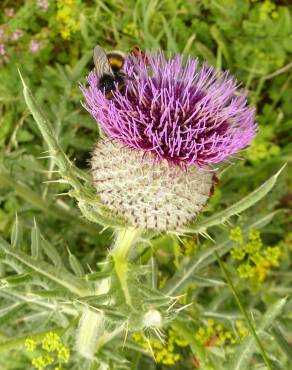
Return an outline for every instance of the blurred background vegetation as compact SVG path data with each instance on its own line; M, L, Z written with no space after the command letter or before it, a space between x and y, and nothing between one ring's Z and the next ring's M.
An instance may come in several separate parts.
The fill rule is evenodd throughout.
M68 255L67 246L88 270L106 255L111 242L111 230L100 233L101 228L84 220L70 198L62 194L68 191L67 185L60 182L54 173L55 167L37 128L24 103L18 68L53 124L56 136L69 157L80 167L86 169L91 150L99 134L97 125L80 105L81 95L77 82L84 82L86 74L92 69L92 49L98 43L108 50L117 49L129 52L133 46L153 50L160 48L170 55L177 53L198 57L221 69L228 69L249 92L250 103L256 106L259 134L251 146L241 154L241 158L226 171L205 212L223 209L249 193L279 169L285 163L289 162L274 188L265 199L243 215L240 224L264 214L274 214L272 221L261 229L260 236L254 231L245 242L241 240L240 225L233 229L230 239L239 244L250 243L278 248L267 263L246 265L236 253L229 257L231 272L239 288L261 313L276 300L291 293L290 253L292 248L291 215L288 211L292 204L291 179L288 170L291 161L292 133L292 14L291 1L223 0L123 0L94 1L90 0L1 0L0 8L0 233L8 241L15 225L15 214L23 230L22 242L24 251L30 247L30 232L36 221L44 238L50 241L65 261ZM210 243L203 240L196 240L189 244L173 243L169 237L157 242L161 287L178 267L182 258L195 254L197 246ZM196 296L201 307L215 308L220 300L220 289L207 286L198 296L190 286L186 294L192 297ZM11 362L3 348L2 369L24 369L21 364L30 359L25 355L20 355ZM189 359L189 353L182 344L179 354L185 358L185 368L199 368L195 358ZM181 369L178 358L170 356L167 361L162 355L157 368L170 365ZM15 321L0 330L0 340L15 335ZM287 314L280 323L285 330L291 325L292 316ZM200 334L198 325L198 339L207 344L206 327ZM279 355L285 370L288 363L287 351ZM18 332L26 333L28 328L20 319L21 327ZM213 263L207 272L211 274L219 269ZM173 332L169 332L169 340L175 341ZM223 342L232 345L232 339L225 338ZM142 344L138 335L135 342ZM246 254L253 252L251 247Z

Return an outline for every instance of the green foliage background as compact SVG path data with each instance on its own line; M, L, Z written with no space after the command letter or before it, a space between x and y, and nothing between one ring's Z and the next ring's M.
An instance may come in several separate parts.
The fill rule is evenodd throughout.
M99 264L107 255L113 239L111 228L102 232L102 227L85 220L71 198L66 195L69 186L59 180L54 160L48 156L47 147L24 102L18 68L51 122L57 139L68 156L77 166L86 170L91 148L99 135L98 126L80 105L81 96L78 85L92 68L92 49L97 43L108 49L130 50L135 45L152 50L161 48L169 54L181 53L198 57L221 69L229 69L249 92L250 104L256 105L259 133L252 146L241 154L242 159L233 163L221 176L220 183L205 210L205 217L225 209L257 188L284 164L288 164L267 196L239 217L235 216L224 225L212 227L208 231L216 245L229 245L224 254L224 263L248 313L253 312L252 318L273 369L288 369L291 362L291 300L283 301L291 292L291 212L291 176L288 171L291 161L292 103L292 14L290 1L206 0L123 1L49 0L48 10L42 9L35 0L3 0L0 5L0 43L6 48L0 55L0 230L3 238L21 251L21 258L2 252L0 302L0 369L29 369L34 355L24 347L25 338L32 336L39 341L50 329L59 333L71 352L70 362L63 368L74 369L194 369L267 369L249 334L244 340L237 336L236 321L243 318L214 254L207 258L206 251L214 249L214 242L199 235L184 242L172 235L157 236L151 240L151 248L141 242L131 259L141 268L132 271L137 289L147 286L150 275L142 276L142 269L150 270L156 281L144 298L151 307L159 307L163 312L164 294L175 281L192 269L200 256L205 256L202 265L180 287L176 295L184 294L178 303L184 305L193 304L178 316L171 315L164 328L167 343L172 340L176 348L164 344L171 363L158 359L161 349L155 347L155 333L147 333L153 346L157 363L153 360L150 349L143 346L143 340L132 337L132 333L141 332L133 324L124 343L124 333L97 352L93 361L83 360L74 344L82 305L95 305L89 300L79 304L75 295L61 288L59 283L41 273L26 260L34 245L45 270L52 264L63 281L69 281L74 272L78 289L85 289L84 280L96 283L111 270L104 271ZM247 244L250 230L260 229L262 248L275 247L280 249L279 266L269 266L262 281L257 274L246 278L237 271L242 262L226 252L236 246L236 240L230 240L230 230L239 229ZM226 338L221 343L209 344L197 334L211 325L208 319L220 324L236 338L235 344ZM97 306L112 318L111 324L120 323L116 315L127 316L121 302L108 311L100 302ZM32 42L39 42L40 48L35 53L31 49ZM14 41L12 35L20 29L22 36ZM179 354L179 361L170 356L174 353ZM9 15L9 8L14 8L14 16ZM185 346L178 345L182 339L187 342ZM219 332L212 331L213 340ZM71 304L73 312L66 310ZM2 241L3 248L10 248Z

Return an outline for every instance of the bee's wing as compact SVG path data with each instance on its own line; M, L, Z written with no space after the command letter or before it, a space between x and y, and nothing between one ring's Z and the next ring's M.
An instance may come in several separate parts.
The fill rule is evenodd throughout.
M96 46L95 46L93 54L94 63L97 75L99 77L103 76L105 74L114 75L113 71L110 64L106 54L103 48L98 45Z

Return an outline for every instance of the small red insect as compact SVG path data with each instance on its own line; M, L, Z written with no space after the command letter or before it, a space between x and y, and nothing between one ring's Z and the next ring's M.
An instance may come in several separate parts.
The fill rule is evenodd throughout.
M133 47L131 52L135 55L136 58L139 58L141 56L147 66L149 64L149 60L146 55L138 46L135 46Z

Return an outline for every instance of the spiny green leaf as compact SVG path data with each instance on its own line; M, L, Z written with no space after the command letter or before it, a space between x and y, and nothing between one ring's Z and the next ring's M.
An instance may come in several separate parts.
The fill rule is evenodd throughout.
M35 219L34 220L34 225L31 231L31 254L34 259L37 260L41 259L41 241L40 232Z
M88 284L79 280L71 274L66 271L62 270L61 271L55 268L43 261L37 261L31 257L30 257L19 251L12 249L7 242L0 237L0 249L9 256L17 263L19 263L24 267L34 271L40 275L45 277L61 286L71 292L79 296L89 295L92 293L91 288Z
M69 256L69 263L72 270L75 274L75 275L79 277L83 277L85 275L85 271L84 271L83 267L77 258L71 253L69 249L68 248Z
M279 171L264 183L257 189L250 194L231 206L224 210L210 217L204 221L198 222L192 227L183 229L179 229L178 232L183 233L195 233L204 232L208 228L215 225L224 224L231 216L236 215L244 211L252 206L264 197L274 186L280 174L283 170L285 166L285 164Z
M25 274L10 275L1 279L0 280L0 284L3 284L3 286L7 285L11 286L15 286L29 283L32 279L31 275L27 273L23 273Z
M42 236L41 237L41 241L42 249L47 256L55 266L57 269L61 269L63 267L63 263L62 259L57 250L54 246L50 243Z
M12 229L11 238L11 247L14 248L20 248L22 244L23 238L23 230L21 221L19 221L17 213L16 212L15 221Z
M17 313L21 311L23 308L25 304L17 302L5 307L4 307L0 309L0 324L5 323L6 323L11 319L15 320Z
M61 172L63 177L68 180L71 185L79 189L81 185L74 173L74 166L63 151L58 142L56 136L54 132L51 124L48 120L45 115L41 110L36 101L30 90L24 81L20 73L21 80L23 85L23 92L26 103L36 122L40 131L50 150L50 154L55 160Z
M49 204L39 195L35 192L30 189L25 185L12 179L8 174L0 171L0 185L7 186L15 190L15 191L19 196L32 205L37 208L40 209L48 215L54 218L69 221L73 219L79 221L74 223L74 227L78 228L91 234L98 237L100 229L90 224L86 221L79 217L78 213L71 209L69 211L61 207L56 204Z

